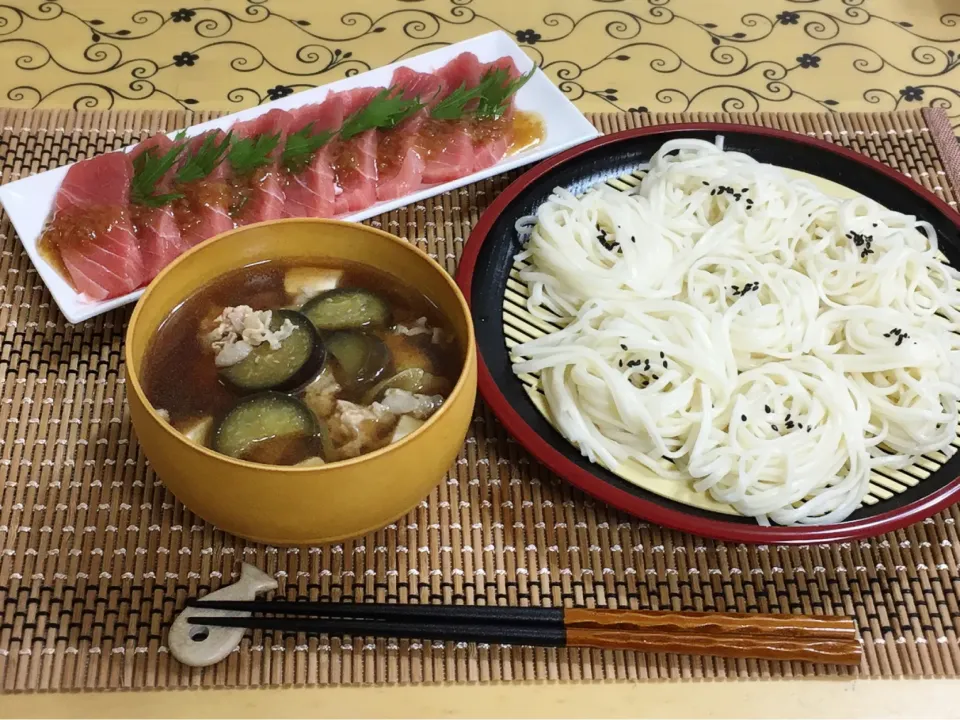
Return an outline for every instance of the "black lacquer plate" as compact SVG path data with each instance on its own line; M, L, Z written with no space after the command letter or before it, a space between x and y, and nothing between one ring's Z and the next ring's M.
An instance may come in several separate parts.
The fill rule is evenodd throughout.
M916 182L889 167L853 151L811 137L783 131L739 125L713 124L685 124L639 129L598 138L537 165L511 184L481 217L466 246L456 277L472 309L478 346L480 393L500 420L526 449L555 473L607 503L645 519L688 532L727 540L770 543L805 543L846 540L894 530L930 516L960 498L960 452L932 473L916 467L905 471L912 483L893 484L893 495L861 507L843 523L805 527L761 527L751 518L737 517L693 507L640 488L588 460L550 425L527 396L522 382L512 373L503 326L504 293L514 256L521 248L514 224L520 218L534 213L557 186L580 194L592 186L627 174L651 158L664 142L684 137L712 141L722 133L725 149L743 152L760 161L822 177L872 198L888 208L926 220L937 230L941 249L954 267L960 267L960 226L956 212Z

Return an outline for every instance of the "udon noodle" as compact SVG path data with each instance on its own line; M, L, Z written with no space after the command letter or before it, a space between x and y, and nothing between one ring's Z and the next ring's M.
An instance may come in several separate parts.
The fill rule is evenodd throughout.
M603 186L578 197L560 188L517 228L526 239L521 276L530 289L528 311L562 328L514 348L515 373L540 373L547 406L560 432L588 458L615 471L620 463L633 460L656 474L682 481L764 524L830 523L844 520L865 498L872 468L904 468L931 451L952 452L958 417L958 307L957 273L943 262L933 227L862 197L846 199L830 196L811 183L713 143L690 139L667 142L652 159L640 185L629 194Z

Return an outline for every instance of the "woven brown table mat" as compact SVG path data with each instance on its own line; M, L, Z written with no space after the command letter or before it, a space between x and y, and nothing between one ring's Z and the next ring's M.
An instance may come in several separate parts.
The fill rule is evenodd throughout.
M641 522L590 500L531 460L480 404L458 463L421 507L386 529L330 547L278 548L246 543L211 527L183 508L151 472L133 437L125 403L122 345L129 308L77 325L65 324L4 218L0 262L0 478L0 690L92 689L555 679L750 678L813 676L957 676L960 671L960 540L957 535L958 506L905 530L866 541L805 547L747 546L708 541ZM256 633L222 664L202 670L183 668L166 652L164 632L186 598L217 587L235 575L242 559L276 575L283 597L337 600L509 604L550 604L854 615L861 629L866 658L858 669L785 663L578 650L284 637ZM604 132L680 120L731 120L790 129L854 148L906 172L956 207L945 164L956 161L956 143L941 112L873 115L598 115L592 119ZM0 112L4 181L129 143L144 134L185 125L183 113ZM464 241L482 211L511 178L501 176L370 221L421 245L453 272Z

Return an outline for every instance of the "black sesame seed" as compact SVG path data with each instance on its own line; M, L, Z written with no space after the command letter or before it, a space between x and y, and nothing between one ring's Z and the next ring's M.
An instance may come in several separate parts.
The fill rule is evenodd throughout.
M653 380L657 380L659 379L659 375L655 374L652 375Z
M748 192L749 190L749 188L742 188L741 192L744 193Z
M710 195L713 196L717 194L717 189L713 189L712 191L711 189Z
M620 345L621 349L625 351L629 349L627 347L625 344L621 343Z
M767 413L771 413L772 411L769 405L765 405L765 412Z
M803 424L801 423L799 423L797 424L799 429L803 429Z
M665 353L662 351L660 351L659 354L660 358L664 358L665 357Z
M747 422L747 417L744 413L744 415L741 415L741 420L745 422L746 420Z
M709 186L709 182L707 181L702 181L702 184L705 186Z
M668 363L665 359L662 364L664 368L666 368L668 367Z
M776 425L772 425L772 429L777 432L779 432L778 426Z
M792 421L788 421L786 424L786 428L788 429L792 429L794 427L794 423Z
M788 421L791 419L791 413L787 413L785 417L785 420Z

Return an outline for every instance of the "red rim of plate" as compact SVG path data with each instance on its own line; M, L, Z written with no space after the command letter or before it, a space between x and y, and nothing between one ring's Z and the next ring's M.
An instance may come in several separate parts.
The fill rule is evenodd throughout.
M927 496L898 508L868 518L837 524L817 526L765 527L704 518L668 508L615 487L571 461L533 430L510 405L491 376L482 354L478 352L478 388L493 412L520 444L549 469L582 490L612 506L644 519L681 531L722 540L758 543L817 543L848 540L877 535L899 529L932 515L960 499L960 476ZM691 131L739 132L782 139L832 152L882 173L933 205L960 229L960 220L949 206L930 192L892 168L852 150L815 138L788 131L735 124L713 123L692 123L664 125L625 131L600 137L568 150L540 163L522 175L500 194L481 217L465 246L455 278L472 308L472 281L480 249L495 220L505 208L535 180L567 161L589 151L641 136Z

